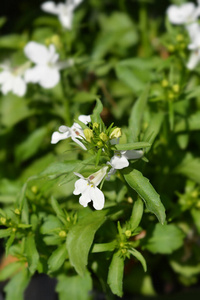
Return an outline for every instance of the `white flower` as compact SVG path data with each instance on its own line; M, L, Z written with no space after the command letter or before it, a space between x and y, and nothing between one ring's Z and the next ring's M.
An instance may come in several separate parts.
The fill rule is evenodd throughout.
M126 151L116 151L114 155L111 159L109 164L111 165L113 169L122 169L126 167L128 167L129 163L128 159L138 159L142 157L144 153L143 152L142 150L128 150ZM111 169L108 174L113 174L114 170Z
M174 5L170 5L168 9L167 8L167 13L169 20L172 24L179 25L188 24L196 21L200 14L200 7L198 2L198 6L196 7L194 3L190 2L187 3L185 3L179 6Z
M71 127L68 127L64 125L60 126L58 130L60 131L56 131L52 134L51 143L54 144L55 144L61 140L71 137L71 139L85 150L88 150L80 140L84 137L83 129L81 127L78 123L74 123ZM78 118L79 120L85 124L87 124L92 121L90 115L88 116L84 115L80 115Z
M190 56L189 60L187 64L187 68L191 70L194 69L199 62L200 60L200 31L198 34L197 33L193 39L192 43L188 45L188 49L192 50L192 52Z
M70 65L70 61L63 62L59 62L59 55L56 51L55 46L52 44L48 47L45 46L36 42L31 41L25 46L24 51L25 55L27 56L29 60L36 64L33 68L29 69L25 72L25 78L26 82L38 83L44 88L50 88L54 87L58 83L60 79L60 75L59 70L60 70Z
M57 4L52 1L48 1L42 4L41 7L42 10L48 13L50 13L58 16L58 18L63 27L67 29L71 29L72 25L74 9L84 0L66 0L65 3L59 3Z
M81 194L80 199L79 197L79 202L82 206L87 207L88 203L92 201L93 201L93 206L96 210L100 210L103 209L104 205L105 199L103 192L98 188L97 187L104 177L105 177L108 167L106 166L101 169L95 173L91 174L88 178L84 178L81 174L73 172L77 176L81 178L75 182L75 189L73 192L74 195L78 195Z
M200 27L197 21L199 16L200 16L200 1L198 0L198 6L195 6L195 4L190 2L182 4L181 6L172 5L167 9L167 13L169 20L172 24L179 25L185 25L185 27L191 39L200 31Z
M0 66L3 70L4 71L0 72L0 80L1 90L4 95L8 93L8 92L12 92L15 94L20 97L24 96L26 92L26 85L25 81L22 76L23 76L24 68L22 67L24 66L13 69L6 65L2 65Z

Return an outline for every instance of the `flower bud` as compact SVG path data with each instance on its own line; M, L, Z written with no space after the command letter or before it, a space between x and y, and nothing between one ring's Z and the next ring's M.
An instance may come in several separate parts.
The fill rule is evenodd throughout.
M95 122L93 124L93 129L97 128L98 129L99 128L99 124Z
M121 130L122 129L118 127L114 129L111 133L109 137L110 139L119 138L120 138L122 134Z
M131 230L126 230L125 233L126 237L129 238L131 237Z
M67 235L65 231L63 230L59 232L59 236L62 238L66 237Z
M169 83L166 79L163 79L161 83L162 87L164 88L168 87Z
M5 217L1 217L0 220L1 224L5 225L6 223L6 218Z
M102 141L107 142L109 138L108 137L103 131L99 136Z
M20 210L17 208L14 210L15 214L20 215Z
M178 93L180 89L180 88L178 84L174 84L172 87L173 91L176 93Z
M84 129L84 133L85 137L88 142L91 142L91 138L92 139L94 135L93 136L93 131L91 129L87 128L88 129Z

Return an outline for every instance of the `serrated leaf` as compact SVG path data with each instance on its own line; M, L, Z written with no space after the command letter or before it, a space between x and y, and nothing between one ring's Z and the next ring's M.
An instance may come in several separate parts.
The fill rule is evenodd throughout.
M66 244L63 244L55 250L49 258L48 262L49 270L50 272L54 272L60 268L68 256L68 253L66 248Z
M134 150L144 148L149 147L152 145L148 142L136 142L136 143L120 144L115 145L115 148L118 150Z
M146 262L143 256L140 252L133 248L128 250L130 254L131 254L140 261L143 267L145 273L147 271L147 267Z
M130 115L129 124L129 129L131 132L131 136L133 141L136 142L138 141L138 138L141 130L142 120L143 115L147 101L149 92L149 86L147 86L140 97L136 102L133 107Z
M68 277L64 275L59 276L58 278L58 282L56 286L56 290L59 296L59 300L65 300L69 299L78 300L90 300L89 293L92 289L92 280L89 274L87 273L82 277L78 275L76 276L72 276Z
M31 273L32 275L36 270L38 265L39 259L39 255L37 250L35 240L33 235L26 237L25 244L25 251L27 259L29 270Z
M148 210L156 215L158 219L161 224L164 224L166 216L165 215L165 209L160 199L159 195L146 177L143 176L142 173L135 169L125 168L127 169L122 170L122 172L126 181L129 185L132 188L137 192L139 196L143 199Z
M150 233L148 238L148 231L147 233L147 237L144 241L145 245L144 244L145 249L147 249L151 252L153 253L170 254L181 247L183 245L183 241L185 237L185 235L182 230L175 225L171 224L167 225L162 225L158 223L159 224L156 224L154 229Z
M114 252L111 263L109 267L107 283L108 283L110 287L112 292L120 297L122 297L123 293L123 281L124 265L124 261L123 257L119 255L119 252L115 253Z
M79 222L70 229L67 238L67 246L69 257L70 262L74 267L79 275L83 276L85 274L89 251L91 247L95 234L98 229L104 222L107 211L95 211L90 213L81 219L80 218Z
M30 277L27 269L23 269L19 272L13 277L11 279L5 287L4 290L6 294L6 300L11 300L15 299L20 300L24 300L24 291L28 284L30 280Z

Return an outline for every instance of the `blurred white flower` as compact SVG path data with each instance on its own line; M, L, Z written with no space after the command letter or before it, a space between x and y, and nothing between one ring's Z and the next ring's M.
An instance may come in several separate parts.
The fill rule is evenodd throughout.
M63 27L70 30L72 26L73 16L73 15L75 8L84 0L66 0L65 3L59 3L57 4L52 1L49 1L45 2L41 5L41 9L46 12L49 13L56 15L57 15L59 20Z
M138 159L142 157L144 153L142 150L128 150L126 151L116 151L114 155L111 159L109 163L112 167L112 168L108 174L114 174L114 169L122 169L126 167L128 167L129 163L128 159Z
M106 174L108 167L106 166L104 167L98 171L92 174L87 178L84 178L81 174L73 172L77 176L81 178L75 182L75 189L73 193L74 195L78 195L81 194L80 199L79 197L79 202L82 206L87 207L88 203L92 201L93 201L93 206L96 210L100 210L103 209L104 205L105 199L103 192L98 188L97 187L101 181L102 181Z
M4 70L0 71L0 88L1 92L5 95L9 92L13 92L13 94L15 94L20 97L24 96L26 92L26 83L23 77L24 69L24 65L13 69L8 66L9 65L4 64L2 65L0 65L0 69L1 68Z
M58 130L60 131L56 131L52 134L51 143L54 144L55 144L61 140L67 139L67 138L71 137L71 139L85 150L88 150L80 140L83 139L84 135L83 130L79 124L78 123L74 123L71 127L68 127L64 125L60 126ZM85 124L89 123L91 120L90 116L82 115L81 114L78 118L79 120Z
M197 33L193 39L192 43L188 45L188 49L191 50L192 50L192 52L190 56L189 60L187 64L187 68L191 70L194 69L199 62L200 60L200 31L198 34Z
M193 38L196 34L196 33L200 31L200 27L197 21L199 16L200 16L200 2L199 0L197 1L198 5L196 7L195 4L191 2L185 3L179 6L174 5L170 5L168 9L167 8L167 13L169 20L172 24L179 25L185 25L186 30L187 30L190 37L191 38Z
M39 83L43 88L51 88L55 86L59 82L60 78L60 74L59 70L63 69L71 65L73 62L70 60L63 62L59 62L59 55L56 51L55 46L52 44L48 47L45 46L36 42L31 41L25 46L24 51L25 54L29 60L36 64L33 68L29 69L25 72L25 82Z

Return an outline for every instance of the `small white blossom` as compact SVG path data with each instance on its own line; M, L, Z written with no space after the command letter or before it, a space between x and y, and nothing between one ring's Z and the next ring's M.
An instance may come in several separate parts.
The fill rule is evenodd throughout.
M60 131L56 131L52 134L51 143L54 144L55 144L61 140L67 139L67 138L71 137L71 139L85 150L87 150L83 143L79 140L83 139L84 135L83 130L79 124L78 123L74 123L71 127L68 127L64 125L60 126L58 130ZM78 118L79 120L85 124L87 124L92 121L90 115L88 116L84 115L80 115Z
M192 51L191 55L190 56L189 60L187 64L187 68L191 70L194 69L199 62L200 60L200 31L193 39L192 43L188 45L188 49Z
M12 93L15 94L20 97L24 96L26 92L26 83L23 77L24 70L24 66L22 66L15 68L11 68L7 65L1 65L0 68L4 69L0 72L0 86L1 92L5 95L10 92L14 92Z
M111 165L113 169L122 169L129 166L129 159L138 159L142 157L144 153L143 152L142 150L129 150L125 151L116 151L114 155L111 159L110 161L110 165ZM110 169L111 174L113 174L114 170Z
M69 29L70 30L72 26L74 10L83 0L66 0L65 3L59 3L57 4L52 1L48 1L44 3L41 5L41 9L46 12L49 13L56 15L57 15L60 22L65 29Z
M170 22L175 25L185 25L186 30L187 30L190 37L191 38L193 38L196 34L196 33L200 31L200 27L197 21L198 21L198 17L200 16L200 2L198 1L197 0L198 4L196 7L195 4L191 2L185 3L179 6L174 5L170 5L168 9L167 10L167 14Z
M74 195L77 195L82 194L79 198L79 202L82 206L87 207L88 203L92 201L93 201L93 206L96 210L100 210L103 209L104 205L105 199L103 192L97 187L101 181L102 181L106 174L108 167L106 166L101 169L95 173L91 174L88 178L84 178L81 174L73 172L77 176L81 178L75 182L75 189L73 192Z
M56 51L55 46L52 44L47 47L43 45L36 42L31 41L24 47L24 52L28 59L36 64L33 68L29 69L25 72L25 78L26 82L38 83L44 88L51 88L57 85L60 80L60 70L70 66L71 61L59 62L59 55Z

